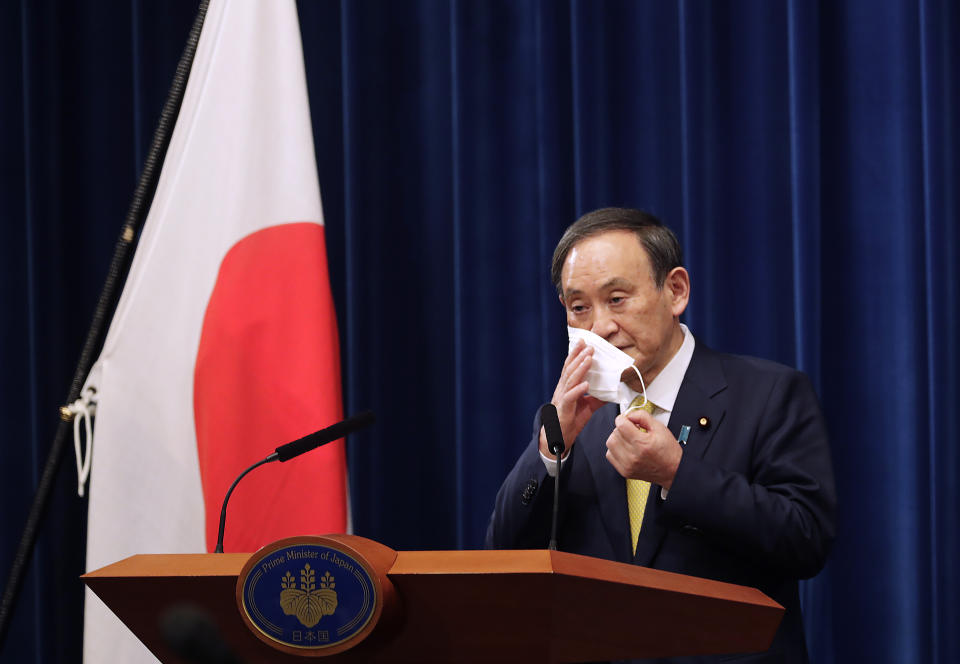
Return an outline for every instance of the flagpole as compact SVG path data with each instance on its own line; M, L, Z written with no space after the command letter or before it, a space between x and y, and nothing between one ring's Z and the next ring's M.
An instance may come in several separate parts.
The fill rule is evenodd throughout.
M91 324L80 354L66 403L71 404L78 399L94 359L102 346L107 325L114 312L122 285L128 271L133 250L156 190L159 175L181 105L186 85L210 0L201 0L183 52L180 59L146 158L145 163L114 250L107 277L96 306ZM4 644L16 601L26 573L28 561L32 555L68 434L72 429L71 422L74 416L66 405L60 407L60 422L57 428L9 574L0 605L0 650Z

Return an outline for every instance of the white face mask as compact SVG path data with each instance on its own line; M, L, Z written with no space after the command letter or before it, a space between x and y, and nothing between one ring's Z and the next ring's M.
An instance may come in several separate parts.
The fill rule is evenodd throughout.
M582 339L586 344L594 349L591 366L587 372L586 379L589 385L588 394L602 401L619 404L621 413L630 411L630 404L636 397L641 395L620 380L625 369L632 368L640 380L643 398L641 402L646 403L645 385L640 372L634 364L633 358L598 335L588 330L567 326L569 342L568 354L572 351L577 342Z

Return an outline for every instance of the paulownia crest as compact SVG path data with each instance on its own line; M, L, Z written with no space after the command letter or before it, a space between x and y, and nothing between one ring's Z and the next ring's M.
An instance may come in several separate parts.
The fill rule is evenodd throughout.
M300 622L308 628L314 627L323 616L333 614L337 606L337 596L335 589L334 577L327 571L320 581L320 587L316 589L315 570L307 563L300 573L299 589L293 575L288 571L281 580L282 590L280 594L280 603L285 615L295 615Z

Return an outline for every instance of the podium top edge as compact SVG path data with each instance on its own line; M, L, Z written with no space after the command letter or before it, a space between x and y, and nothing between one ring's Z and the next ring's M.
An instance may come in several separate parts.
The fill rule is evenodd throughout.
M644 586L651 589L708 597L783 610L782 606L757 589L743 586L571 553L543 549L533 550L401 551L387 575L393 578L412 576L473 574L552 574L595 581Z
M84 574L79 578L86 579L132 577L222 576L237 576L250 556L250 553L231 553L211 554L207 553L191 554L137 554Z

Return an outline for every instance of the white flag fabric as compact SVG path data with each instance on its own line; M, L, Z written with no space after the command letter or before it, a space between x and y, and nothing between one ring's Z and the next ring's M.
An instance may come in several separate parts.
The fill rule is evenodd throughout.
M97 409L90 488L87 565L90 571L137 553L195 553L213 550L221 502L231 481L246 467L268 455L275 447L342 419L337 332L328 279L322 217L298 20L293 0L211 0L182 104L149 213L103 349L85 385L96 389ZM254 471L238 486L229 505L225 551L252 551L279 537L346 530L346 480L342 440L285 464L270 464ZM84 661L89 663L157 661L89 590L85 610Z

